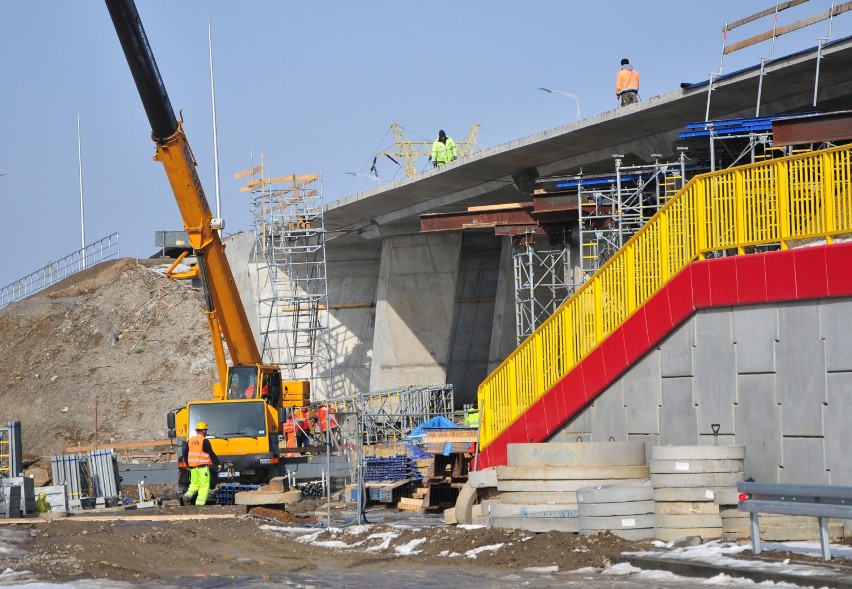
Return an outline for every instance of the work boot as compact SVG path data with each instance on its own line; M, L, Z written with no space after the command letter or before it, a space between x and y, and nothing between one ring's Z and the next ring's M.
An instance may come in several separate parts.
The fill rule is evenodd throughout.
M181 506L190 505L192 505L192 496L188 494L182 494L179 500Z

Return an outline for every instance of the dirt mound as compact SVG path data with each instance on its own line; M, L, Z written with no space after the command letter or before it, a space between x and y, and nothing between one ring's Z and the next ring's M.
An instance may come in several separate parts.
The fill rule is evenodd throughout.
M21 420L24 456L36 457L63 453L68 446L92 444L96 435L99 443L118 443L166 438L166 413L192 399L209 398L215 377L215 364L200 293L184 283L173 282L136 260L126 258L94 266L24 300L0 309L0 407L0 423Z

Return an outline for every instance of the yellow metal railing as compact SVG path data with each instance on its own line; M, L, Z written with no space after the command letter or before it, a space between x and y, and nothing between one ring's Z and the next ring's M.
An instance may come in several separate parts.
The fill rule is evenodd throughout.
M674 276L694 260L702 259L710 252L745 254L752 245L778 244L787 250L790 240L820 238L831 244L833 235L852 232L852 147L842 146L696 176L611 258L604 266L530 336L479 386L478 395L481 421L480 444L483 449L574 367Z

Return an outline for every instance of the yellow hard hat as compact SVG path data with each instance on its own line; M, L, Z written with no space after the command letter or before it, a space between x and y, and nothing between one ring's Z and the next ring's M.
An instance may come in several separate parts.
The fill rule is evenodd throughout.
M46 493L45 491L41 491L39 494L39 499L42 500L46 499Z
M202 421L201 421L199 422L198 422L195 429L198 431L199 430L207 430L208 426L206 422Z

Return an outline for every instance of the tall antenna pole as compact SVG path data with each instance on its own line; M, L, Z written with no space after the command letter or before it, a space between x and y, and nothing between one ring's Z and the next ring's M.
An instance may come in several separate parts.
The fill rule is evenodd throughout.
M212 40L212 31L210 19L208 21L208 37L209 55L211 88L212 114L213 132L214 154L215 197L216 201L216 216L220 221L220 229L222 226L221 221L222 217L221 213L220 190L219 164L218 157L217 121L216 116L215 93L213 63Z
M86 268L86 255L85 250L86 246L84 212L84 187L83 180L82 157L81 144L80 121L80 117L78 114L77 119L77 132L78 154L79 180L80 202L81 232L81 248L83 253L82 258L82 267Z

